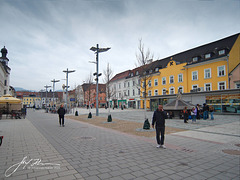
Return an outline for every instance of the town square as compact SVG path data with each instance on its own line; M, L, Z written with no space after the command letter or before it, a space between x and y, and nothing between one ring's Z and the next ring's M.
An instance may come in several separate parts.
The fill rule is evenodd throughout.
M188 1L184 0L57 0L0 0L0 131L0 180L66 180L70 179L89 180L233 180L239 180L240 174L240 25L240 0L207 1L197 0Z

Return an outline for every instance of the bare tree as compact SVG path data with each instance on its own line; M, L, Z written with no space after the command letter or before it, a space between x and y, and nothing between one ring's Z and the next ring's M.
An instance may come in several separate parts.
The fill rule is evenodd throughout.
M112 79L113 73L112 69L110 67L108 62L107 67L107 68L108 69L104 70L104 81L106 84L106 93L108 108L108 121L111 121L111 119L109 119L111 115L110 114L110 98L114 96L115 92L116 93L114 89L111 89L110 84L110 80Z
M150 72L149 71L149 64L152 62L153 58L154 55L151 53L149 49L145 50L144 45L142 42L142 39L140 39L138 48L139 52L136 54L137 62L137 67L139 67L139 71L140 77L139 75L140 83L137 85L140 90L140 97L144 98L144 110L145 108L144 114L145 120L147 119L146 112L146 106L147 92L146 92L149 87L149 83L150 83L152 77Z

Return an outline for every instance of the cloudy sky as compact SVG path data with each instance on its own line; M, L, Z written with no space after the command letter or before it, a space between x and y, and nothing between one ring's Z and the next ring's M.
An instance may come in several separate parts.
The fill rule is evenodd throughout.
M56 84L56 89L61 89L62 84L66 84L65 79L66 74L62 70L76 70L76 72L69 74L69 84L71 89L82 83L88 78L90 73L95 73L96 65L88 61L95 61L95 54L88 49L97 44L101 47L111 47L110 51L99 54L99 69L102 73L109 63L114 74L136 67L136 54L138 51L139 39L141 38L146 48L149 48L154 55L154 60L161 59L186 50L239 33L240 29L240 0L0 0L0 49L5 45L8 51L9 65L11 69L10 85L14 87L21 87L26 89L40 91L46 85L52 85L51 80L55 79L62 80Z

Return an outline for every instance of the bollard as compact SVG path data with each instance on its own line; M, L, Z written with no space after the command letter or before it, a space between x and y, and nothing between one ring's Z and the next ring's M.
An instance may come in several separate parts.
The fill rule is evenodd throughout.
M150 124L148 120L149 119L146 119L143 126L143 129L150 129Z
M111 122L112 122L112 118L111 115L108 115L108 120L106 121Z
M78 111L76 111L75 114L75 116L78 116Z

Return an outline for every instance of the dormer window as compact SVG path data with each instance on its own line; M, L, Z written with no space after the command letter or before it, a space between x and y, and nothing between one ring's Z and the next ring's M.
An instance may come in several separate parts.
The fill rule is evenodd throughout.
M139 73L140 72L136 71L136 75L139 75Z
M225 53L225 49L218 51L219 56L220 55L224 55Z
M198 61L198 57L194 57L192 58L193 62L197 62Z
M149 73L152 73L152 70L149 70Z
M131 73L131 77L133 77L133 73Z
M205 54L205 59L209 59L211 57L211 53L207 53L209 54Z
M158 72L159 70L159 68L155 68L155 72Z

